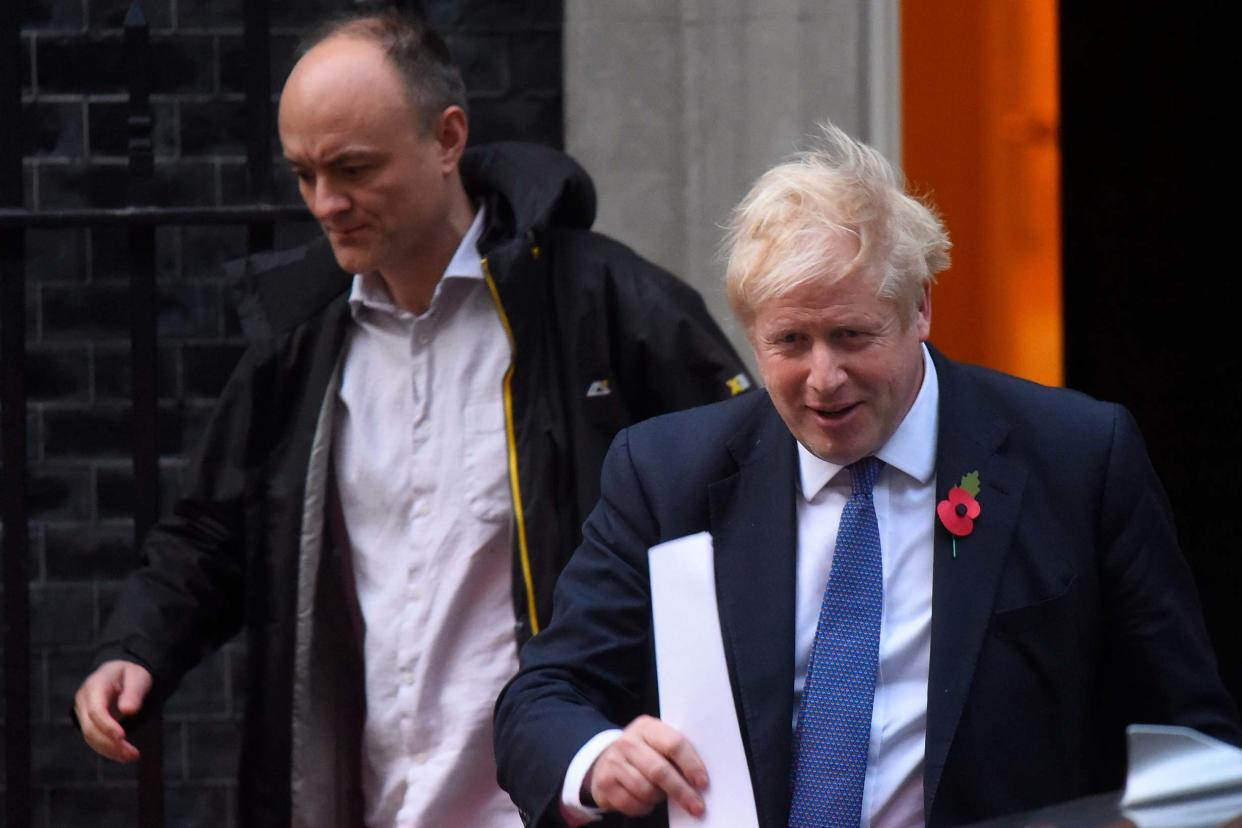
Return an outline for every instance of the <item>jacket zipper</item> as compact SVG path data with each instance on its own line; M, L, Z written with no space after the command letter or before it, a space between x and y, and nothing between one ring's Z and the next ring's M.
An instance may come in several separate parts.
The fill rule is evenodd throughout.
M532 636L540 631L537 615L535 597L518 469L518 459L513 411L512 382L515 366L516 344L509 321L490 270L488 259L484 257L481 262L484 277L511 347L511 359L503 380L503 396L510 485L515 517L519 556L526 593L528 614Z

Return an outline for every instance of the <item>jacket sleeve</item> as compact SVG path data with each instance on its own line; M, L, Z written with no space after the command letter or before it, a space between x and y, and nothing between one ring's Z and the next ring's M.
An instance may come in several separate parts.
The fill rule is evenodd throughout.
M559 825L560 791L571 759L590 738L609 728L624 726L646 710L650 687L650 605L646 550L655 531L644 493L629 456L627 433L621 432L605 460L602 498L584 525L584 540L557 583L552 624L522 647L520 670L501 693L496 706L494 734L499 782L526 816L528 825Z
M174 506L174 514L152 528L143 544L143 565L126 579L99 641L95 664L116 658L144 665L153 675L152 697L158 701L170 694L182 676L212 649L221 645L240 629L244 612L245 511L253 506L251 479L258 436L255 432L255 390L263 387L257 368L259 360L253 346L245 352L223 392L198 450L188 489Z
M636 422L657 415L714 402L739 394L755 386L749 371L696 290L684 282L633 253L616 267L616 340L613 351L620 387Z
M1147 455L1137 424L1125 409L1115 405L1114 426L1102 499L1101 542L1104 595L1113 623L1110 645L1117 669L1118 699L1125 708L1125 721L1181 724L1233 744L1242 745L1236 708L1220 680L1190 571L1179 550L1170 505Z

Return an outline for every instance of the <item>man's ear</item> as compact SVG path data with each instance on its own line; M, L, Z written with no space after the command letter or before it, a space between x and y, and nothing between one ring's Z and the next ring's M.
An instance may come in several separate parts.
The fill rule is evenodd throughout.
M922 292L916 311L915 323L918 327L920 341L925 341L930 338L931 316L931 283L929 281L923 285Z
M433 128L433 136L440 147L442 171L447 174L455 170L465 149L468 137L468 121L466 113L460 106L452 105L443 110L437 118Z

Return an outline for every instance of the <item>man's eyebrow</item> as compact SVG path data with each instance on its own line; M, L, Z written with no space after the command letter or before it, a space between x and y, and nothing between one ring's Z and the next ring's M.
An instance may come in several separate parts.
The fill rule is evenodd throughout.
M351 161L363 161L375 159L383 154L381 151L369 148L357 147L347 147L330 154L324 158L324 162L330 165L343 163Z
M335 151L323 158L321 162L327 165L336 165L356 161L367 161L374 160L382 156L383 152L375 149L358 147L350 147ZM305 165L309 162L305 158L285 155L284 160L289 166L294 167Z

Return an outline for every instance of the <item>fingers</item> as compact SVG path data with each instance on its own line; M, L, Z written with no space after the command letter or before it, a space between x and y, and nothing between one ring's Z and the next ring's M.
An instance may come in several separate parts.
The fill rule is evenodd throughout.
M142 704L151 685L151 674L139 665L125 663L121 694L117 702L118 712L123 716L127 717L135 715L141 708Z
M628 816L641 816L647 814L660 802L667 798L694 816L703 814L704 804L699 791L707 788L708 780L706 770L699 756L687 739L676 730L655 718L643 716L631 723L619 738L602 753L593 766L586 782L591 796L599 807L620 812Z
M139 711L151 684L151 675L145 668L129 662L109 661L102 665L84 681L75 696L74 708L85 740L90 747L107 758L122 762L133 762L140 754L135 746L126 739L126 732L116 716L131 716Z

